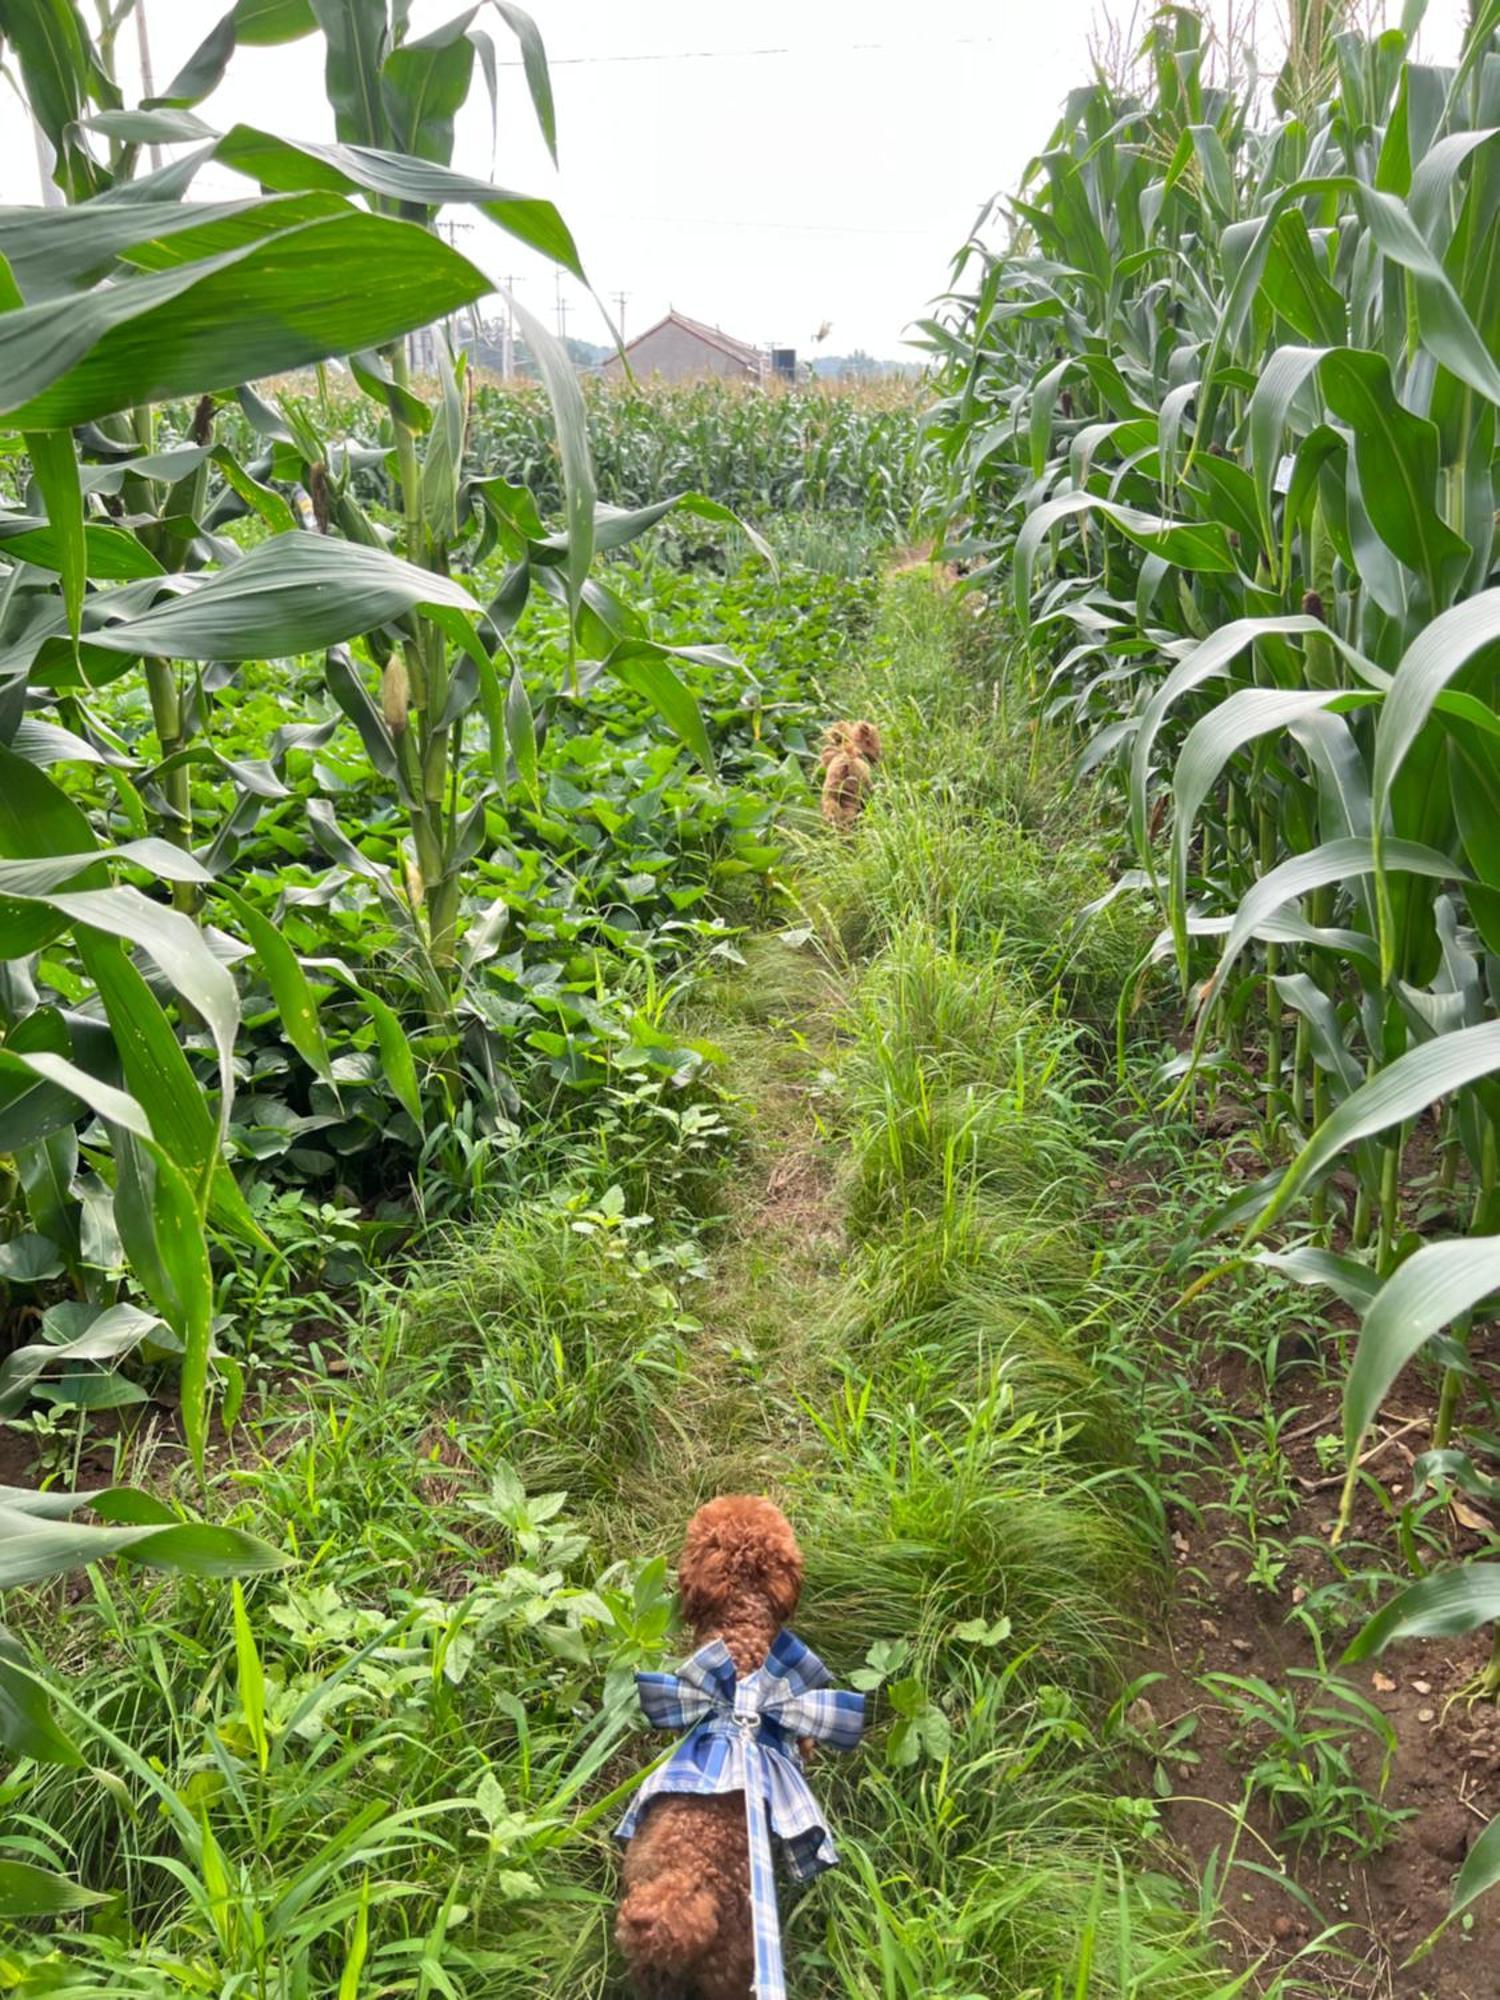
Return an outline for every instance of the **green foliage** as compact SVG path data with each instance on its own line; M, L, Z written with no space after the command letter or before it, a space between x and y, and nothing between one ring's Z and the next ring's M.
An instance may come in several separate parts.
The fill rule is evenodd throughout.
M1033 711L1075 729L1086 767L1111 774L1134 852L1119 889L1155 898L1165 926L1150 960L1173 961L1191 1010L1192 1046L1174 1070L1181 1103L1207 1068L1237 1079L1251 1033L1269 1175L1223 1211L1248 1244L1276 1224L1343 1252L1340 1267L1285 1270L1350 1296L1348 1262L1361 1277L1365 1328L1346 1394L1347 1528L1364 1428L1400 1371L1424 1352L1448 1370L1431 1442L1443 1454L1460 1415L1469 1329L1494 1295L1484 1251L1498 1223L1493 824L1497 603L1493 574L1497 301L1493 262L1495 81L1500 65L1493 10L1476 13L1455 71L1416 61L1403 28L1368 39L1303 9L1272 107L1214 71L1205 21L1190 7L1159 10L1129 81L1078 90L1014 201L1002 248L976 235L956 261L954 293L925 331L946 372L930 435L948 471L953 540L981 578L1009 569L1016 614L1028 633ZM1418 1131L1442 1148L1450 1241L1426 1245L1405 1185L1404 1150ZM1120 998L1122 1033L1138 984Z

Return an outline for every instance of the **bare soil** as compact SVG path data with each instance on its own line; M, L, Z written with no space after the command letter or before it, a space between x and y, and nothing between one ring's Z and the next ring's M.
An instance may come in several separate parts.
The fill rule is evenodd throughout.
M1500 1710L1471 1693L1490 1652L1487 1636L1406 1645L1341 1671L1388 1719L1399 1743L1383 1802L1409 1814L1383 1851L1366 1861L1335 1852L1320 1860L1312 1842L1298 1855L1279 1850L1266 1811L1253 1805L1238 1853L1268 1872L1236 1869L1228 1894L1241 1962L1264 1961L1266 1976L1293 1965L1321 1993L1343 1991L1362 2000L1493 2000L1500 1991L1500 1904L1483 1897L1415 1964L1406 1963L1448 1911L1452 1881L1470 1846L1500 1807ZM1178 1582L1162 1655L1148 1663L1167 1676L1148 1694L1163 1730L1189 1712L1200 1718L1189 1744L1201 1761L1171 1770L1179 1792L1163 1813L1169 1833L1202 1869L1210 1853L1228 1849L1245 1787L1246 1760L1235 1719L1200 1683L1204 1673L1230 1673L1285 1684L1294 1670L1318 1668L1316 1646L1296 1607L1339 1579L1331 1544L1341 1479L1319 1460L1315 1439L1340 1433L1338 1389L1300 1385L1293 1372L1281 1407L1296 1409L1283 1436L1298 1498L1273 1532L1291 1558L1271 1589L1248 1580L1246 1549L1223 1538L1236 1525L1214 1510L1227 1490L1223 1471L1205 1473L1172 1524ZM1403 1380L1372 1438L1369 1467L1396 1506L1410 1493L1410 1463L1428 1443L1435 1402L1415 1380ZM1359 1496L1347 1542L1399 1572L1390 1518L1368 1489ZM1249 1417L1262 1406L1259 1392L1222 1363L1206 1370L1202 1387ZM1493 1536L1489 1522L1466 1500L1446 1524L1454 1559L1473 1553ZM1371 1789L1379 1784L1381 1750L1373 1739L1354 1753L1355 1769ZM1361 1621L1358 1614L1325 1642L1331 1664ZM1336 1928L1329 1950L1314 1942Z

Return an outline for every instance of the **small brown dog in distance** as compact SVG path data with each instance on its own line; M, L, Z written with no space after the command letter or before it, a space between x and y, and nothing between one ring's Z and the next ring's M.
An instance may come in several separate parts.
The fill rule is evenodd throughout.
M873 780L873 766L881 760L882 748L879 731L871 721L835 722L825 733L821 756L824 774L821 802L822 816L830 825L850 827L861 811Z
M748 2000L755 1971L745 1800L742 1791L711 1796L667 1794L651 1799L626 1849L616 1935L641 2000ZM799 1601L804 1562L790 1524L771 1502L753 1496L725 1496L703 1506L690 1522L677 1570L682 1607L698 1647L717 1637L727 1648L739 1677L759 1668Z

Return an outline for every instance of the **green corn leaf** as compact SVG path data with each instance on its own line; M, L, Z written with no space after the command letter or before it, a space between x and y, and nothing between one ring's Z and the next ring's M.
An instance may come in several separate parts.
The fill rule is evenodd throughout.
M379 346L478 297L490 287L482 274L450 246L417 225L342 208L212 256L131 277L84 294L44 300L0 315L0 413L28 432L77 425L134 405L235 386L249 378L285 371L356 348Z
M533 798L537 797L538 783L537 741L535 723L520 666L518 661L513 668L505 702L505 735L519 780Z
M1434 707L1452 679L1486 648L1500 641L1500 590L1491 590L1450 609L1427 626L1403 656L1377 722L1371 784L1383 972L1388 979L1393 968L1395 944L1393 915L1384 875L1387 845L1385 829L1394 782Z
M1500 1068L1500 1022L1490 1022L1446 1034L1413 1049L1371 1077L1328 1117L1285 1171L1272 1198L1251 1227L1247 1241L1264 1232L1316 1176L1349 1146L1414 1116L1441 1097L1452 1095Z
M1083 513L1098 513L1119 528L1134 544L1189 572L1234 574L1238 567L1224 528L1219 522L1192 523L1162 519L1088 493L1071 493L1036 507L1029 513L1015 544L1013 559L1014 603L1023 625L1029 625L1033 570L1037 551L1050 530L1064 520Z
M1234 914L1218 966L1209 984L1212 995L1222 994L1236 960L1269 914L1312 890L1375 872L1376 862L1373 841L1351 838L1332 841L1308 852L1292 856L1255 881ZM1450 881L1466 879L1457 864L1448 856L1417 842L1391 839L1385 846L1387 864L1424 877ZM1206 1025L1209 1004L1205 998L1202 1022Z
M1450 1916L1456 1916L1482 1894L1500 1882L1500 1815L1491 1820L1471 1847L1454 1883L1450 1905Z
M64 1520L44 1519L0 1503L0 1589L14 1588L72 1572L119 1554L144 1565L205 1577L223 1577L283 1568L285 1559L265 1542L238 1529L197 1523L92 1526Z
M237 1690L261 1773L267 1772L269 1758L269 1739L266 1725L265 1676L248 1615L241 1583L236 1579L231 1586L237 1672Z
M254 127L237 125L221 140L215 150L218 161L279 192L325 191L339 193L360 192L433 210L443 205L471 205L508 234L586 282L576 243L554 204L454 172L442 163L387 150L377 142L331 145L287 141ZM373 346L381 343L374 339L348 342L346 346Z
M238 46L268 46L288 42L313 33L318 24L308 0L236 0L236 4L222 17L160 97L149 101L158 104L189 106L200 102L218 87Z
M380 92L392 145L399 152L447 166L452 160L455 118L468 98L477 44L468 31L478 9L475 5L424 37L404 42L386 56L380 70Z
M462 585L375 548L297 531L267 539L234 564L153 609L89 635L90 642L121 653L198 660L247 660L320 650L388 623L411 611L446 606L476 614L479 608Z
M47 509L48 524L56 541L56 566L60 575L70 635L77 639L80 629L83 598L90 567L90 548L86 540L83 500L77 459L71 434L65 430L29 431L24 439ZM105 570L96 568L94 574L108 574Z
M1343 1654L1345 1663L1355 1663L1383 1653L1389 1645L1407 1640L1455 1637L1500 1621L1500 1563L1474 1562L1462 1567L1430 1574L1402 1591L1369 1620Z
M387 1081L393 1094L421 1132L426 1129L416 1068L406 1030L394 1010L357 979L340 960L323 958L307 961L314 970L327 972L337 978L357 996L369 1016Z
M509 292L504 293L529 348L537 362L552 409L561 454L566 510L568 547L566 570L569 608L575 623L593 556L594 519L597 494L589 442L587 413L577 375L563 347Z
M380 94L380 71L388 46L387 0L309 0L326 45L325 92L334 112L339 140L370 146L382 146L388 135Z
M604 670L648 700L711 777L714 773L713 751L699 706L671 664L673 650L648 640L628 639L613 647L603 662Z
M220 1227L243 1242L266 1248L266 1240L221 1154L227 1107L216 1122L208 1097L189 1064L163 1008L119 940L85 928L77 938L80 957L101 998L130 1092L140 1105L149 1107L149 1131L196 1191L206 1191L209 1217Z
M1337 349L1324 354L1318 371L1330 408L1353 430L1360 485L1372 524L1385 546L1425 581L1428 605L1435 611L1445 602L1447 580L1463 570L1469 554L1468 544L1446 524L1435 505L1439 486L1439 440L1436 425L1402 407L1385 356L1361 350Z
M76 1098L102 1118L150 1140L151 1126L144 1110L132 1096L88 1074L69 1059L49 1050L19 1052L12 1041L0 1049L0 1078L9 1078L28 1085L35 1076Z
M1255 688L1237 689L1190 729L1173 774L1172 793L1174 809L1169 882L1169 908L1183 974L1187 967L1186 901L1189 849L1198 812L1232 756L1266 734L1284 731L1313 711L1331 709L1345 710L1378 700L1375 694Z
M1500 1237L1491 1236L1430 1243L1419 1247L1382 1285L1366 1309L1353 1360L1345 1380L1343 1402L1345 1451L1352 1461L1389 1388L1403 1368L1442 1327L1473 1308L1500 1286Z
M116 1162L115 1219L126 1255L152 1303L182 1343L180 1398L184 1434L195 1469L202 1475L207 1438L208 1377L214 1303L214 1289L201 1205L196 1192L162 1147L122 1127L111 1127L111 1143Z
M44 1687L39 1683L19 1642L0 1626L0 1746L16 1757L30 1757L38 1763L78 1767L85 1762L77 1747L56 1722Z
M555 165L557 161L556 120L548 64L541 35L531 15L508 0L491 0L496 10L511 28L521 47L524 71L537 122Z
M1149 779L1155 742L1170 708L1185 694L1224 673L1240 653L1260 638L1320 634L1328 637L1361 678L1376 686L1384 686L1389 678L1315 619L1298 614L1284 617L1247 618L1230 621L1198 644L1178 662L1145 706L1132 747L1129 783L1131 829L1144 866L1151 867L1146 831L1149 805Z
M1353 1257L1339 1253L1304 1247L1284 1252L1259 1251L1250 1259L1252 1263L1270 1268L1294 1282L1306 1285L1325 1285L1346 1304L1362 1313L1378 1291L1380 1282L1371 1268Z
M223 885L219 892L233 909L258 958L277 1005L280 1025L288 1040L318 1074L332 1082L331 1058L313 990L294 951L275 924L239 893Z

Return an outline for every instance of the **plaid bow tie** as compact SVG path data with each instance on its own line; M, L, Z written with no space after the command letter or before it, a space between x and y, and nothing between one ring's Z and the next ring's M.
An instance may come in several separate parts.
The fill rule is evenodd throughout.
M628 1840L648 1800L665 1793L708 1795L741 1790L745 1797L757 2000L786 2000L771 1839L776 1833L790 1874L803 1881L837 1862L837 1852L803 1775L797 1739L812 1738L846 1750L857 1745L863 1725L864 1696L829 1688L826 1668L793 1634L783 1629L760 1668L741 1680L722 1641L710 1641L673 1673L638 1673L637 1682L642 1711L653 1726L689 1730L670 1761L644 1781L618 1834Z

